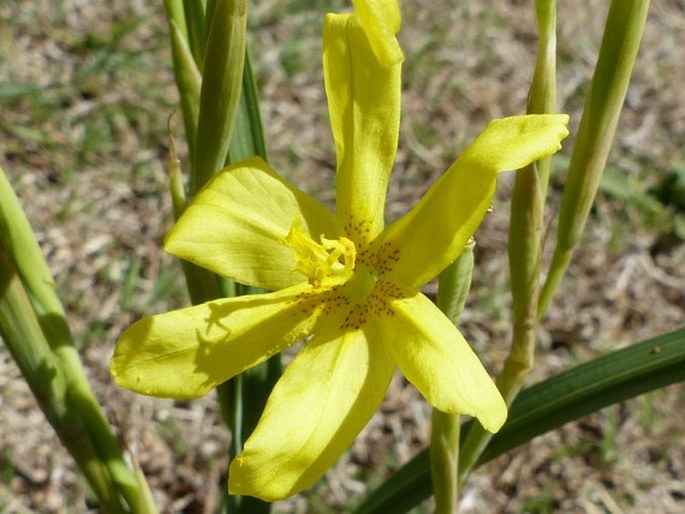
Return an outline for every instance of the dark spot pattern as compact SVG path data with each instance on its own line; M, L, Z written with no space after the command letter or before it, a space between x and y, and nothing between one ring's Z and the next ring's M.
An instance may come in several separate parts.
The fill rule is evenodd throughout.
M376 256L376 268L381 276L382 275L391 271L399 260L400 256L400 251L392 242L386 241L381 246Z

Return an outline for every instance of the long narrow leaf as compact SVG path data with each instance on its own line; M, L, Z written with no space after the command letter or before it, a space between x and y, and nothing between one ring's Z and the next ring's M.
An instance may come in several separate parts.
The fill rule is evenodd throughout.
M205 30L205 4L201 1L194 1L184 1L183 5L186 24L186 29L188 36L188 44L197 65L201 72L204 70L204 44L206 35Z
M88 436L88 442L83 438L83 445L90 444L96 449L100 463L107 469L118 489L132 508L137 508L139 512L156 512L154 506L150 502L146 483L139 480L125 460L122 450L107 421L89 384L78 353L74 344L63 307L56 290L56 286L28 220L2 168L0 168L0 251L6 253L5 261L14 268L31 307L22 309L26 318L34 316L42 329L15 335L19 341L31 338L44 340L49 347L51 357L59 368L65 382L66 394L69 398L70 406L77 411L69 416L83 422L82 436ZM10 281L9 272L4 270L5 276L0 277L4 281ZM4 292L0 290L0 299L7 300ZM92 457L84 460L92 465ZM78 449L78 445L68 449Z
M46 417L65 447L71 454L106 511L113 513L125 513L126 511L119 501L117 487L89 438L82 435L86 431L81 417L70 404L67 378L62 370L58 359L53 354L43 333L26 291L10 257L0 239L0 338L11 353Z
M189 157L192 163L195 155L195 139L197 131L202 77L186 41L183 37L183 32L175 20L169 19L169 25L170 37L176 82L179 93L185 128L186 139L189 151Z
M554 376L523 391L511 407L509 419L484 452L479 463L487 462L539 435L605 407L674 383L685 381L685 327L673 332L650 339L610 353L587 362ZM355 512L359 514L376 514L405 512L431 495L429 453L424 449L363 502ZM468 433L471 421L462 426L462 434Z
M236 119L228 154L227 165L256 155L260 156L264 161L268 159L260 110L256 83L252 68L249 50L246 49L242 82L242 91L236 115Z
M556 244L546 280L541 290L538 308L538 317L543 318L564 276L589 215L612 144L645 26L650 2L646 0L612 0L606 23L601 47L592 81L587 95L570 163L559 212Z
M207 12L208 31L204 57L204 65L199 108L197 132L195 142L196 153L193 158L191 187L193 195L219 170L223 168L227 157L242 87L242 79L245 55L247 7L246 0L217 0L210 12L209 5Z

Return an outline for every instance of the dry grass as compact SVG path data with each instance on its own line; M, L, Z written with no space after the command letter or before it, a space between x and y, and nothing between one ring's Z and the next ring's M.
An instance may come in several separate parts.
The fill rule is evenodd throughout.
M106 367L117 334L136 317L182 305L186 300L179 268L158 246L172 219L164 172L166 119L176 102L161 7L143 2L15 0L0 5L0 158L26 208L56 278L94 388L111 419L140 460L163 512L212 512L225 468L228 439L212 396L192 403L152 400L115 388ZM406 53L404 107L400 151L389 198L388 217L395 218L409 207L491 117L522 113L533 64L535 33L530 2L505 1L421 3L405 0L402 42ZM674 386L609 409L543 437L480 470L464 492L463 512L682 512L685 508L685 440L681 421L684 387ZM602 193L558 300L540 332L539 364L534 381L604 351L673 329L685 320L685 247L669 225L671 210L655 225L651 211ZM324 201L331 201L334 159L319 65L320 14L303 1L263 0L252 8L253 54L264 100L263 113L272 162L289 178ZM685 5L681 0L655 1L611 161L616 170L647 188L658 189L670 173L685 168L685 103L682 99ZM83 492L70 459L60 448L4 347L0 347L0 509L4 512L84 512ZM412 388L396 379L383 406L351 450L314 490L277 506L277 512L345 512L353 500L425 445L430 412ZM501 182L494 210L478 234L477 275L462 326L495 371L505 354L510 331L505 254L511 176ZM587 0L560 5L560 107L577 122L600 40L606 1ZM554 176L548 219L553 217L563 179L563 171Z

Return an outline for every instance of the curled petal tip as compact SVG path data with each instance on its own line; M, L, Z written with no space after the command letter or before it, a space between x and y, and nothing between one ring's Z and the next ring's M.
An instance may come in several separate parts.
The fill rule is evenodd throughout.
M355 8L357 20L364 30L374 53L380 64L385 68L390 68L402 62L404 58L402 50L396 37L401 25L401 18L398 0L357 0L353 2Z

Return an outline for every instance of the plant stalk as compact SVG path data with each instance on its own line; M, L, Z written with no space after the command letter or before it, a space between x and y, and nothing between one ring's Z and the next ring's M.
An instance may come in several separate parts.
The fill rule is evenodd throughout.
M53 354L43 333L28 296L9 254L0 245L0 334L46 417L64 446L72 456L100 502L104 512L116 514L128 512L120 500L118 488L106 466L87 435L88 431L77 408L70 401L68 381L57 357Z
M204 63L195 146L196 150L192 164L191 191L194 196L225 164L235 122L237 110L242 88L242 79L246 46L247 0L216 0L212 9L207 11L207 22L208 30L205 44Z
M534 364L537 318L541 248L544 224L545 197L551 169L551 158L548 157L517 171L512 196L508 249L512 296L513 318L512 345L496 383L508 407L511 405L523 386ZM528 114L556 113L556 0L536 0L536 13L539 32L537 59L527 107ZM463 444L458 483L463 483L493 436L478 423L474 423Z
M460 416L446 413L434 408L432 412L432 428L430 445L431 479L432 480L436 514L452 514L456 511L458 503L458 470L459 466ZM437 305L455 325L464 307L471 283L474 264L474 251L475 241L471 239L458 259L440 274L437 298Z
M5 252L4 280L10 281L16 276L29 303L7 313L16 316L17 324L22 314L27 320L34 316L41 330L27 329L14 336L33 341L45 341L56 367L65 383L65 400L69 407L69 415L83 423L83 432L79 436L75 447L92 445L99 457L95 460L105 468L128 506L137 512L157 512L151 501L147 483L131 469L124 457L122 449L112 431L88 382L66 320L65 312L56 291L56 286L24 212L2 169L0 169L0 251ZM46 351L41 350L40 354L49 362ZM27 382L37 379L25 376ZM86 460L87 465L95 465L90 460ZM28 363L26 369L32 369Z
M586 99L580 124L569 167L567 180L563 193L557 230L557 240L548 274L541 292L537 315L540 320L545 314L569 265L573 251L580 238L596 194L614 137L648 14L649 0L612 0L609 11L596 67Z
M197 53L183 39L184 34L193 34L193 27L187 25L182 31L174 26L182 19L178 9L167 9L172 35L172 43L177 83L181 96L189 148L196 148L191 157L191 194L197 193L215 173L227 165L255 155L267 157L255 82L246 45L246 5L244 0L214 0L207 3L204 23L197 23L197 14L185 11L185 21L190 24L189 17L196 21L192 23L195 28L204 25L206 36L204 44L204 67L190 58ZM232 433L230 453L231 459L242 450L244 440L251 434L260 416L269 394L281 372L280 357L277 356L216 388L223 418ZM222 296L228 297L243 294L255 294L259 291L212 274L185 261L183 267L192 302L196 304ZM176 220L182 214L187 202L178 158L170 140L170 186ZM257 514L269 512L270 504L251 497L228 496L226 490L222 508L224 512ZM196 73L203 68L202 87L198 91ZM192 123L196 123L196 133L192 129Z

